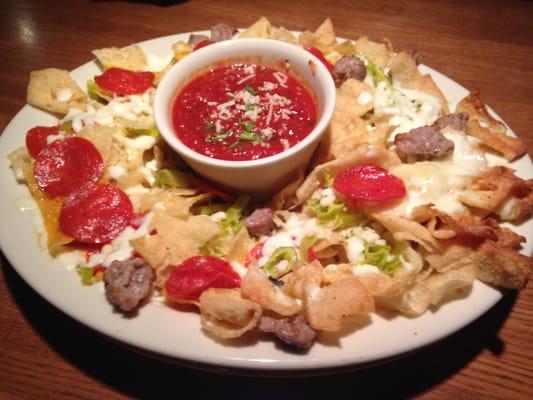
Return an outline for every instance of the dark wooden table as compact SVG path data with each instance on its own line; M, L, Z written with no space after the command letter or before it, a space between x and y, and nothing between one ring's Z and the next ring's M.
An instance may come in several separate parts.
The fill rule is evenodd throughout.
M486 100L528 144L529 154L533 154L533 2L508 1L292 1L135 1L1 0L0 8L0 132L24 104L29 71L51 66L72 69L90 60L92 49L110 46L124 46L131 43L174 33L203 29L220 20L243 28L264 14L274 23L295 30L314 29L327 15L332 18L338 35L355 38L363 33L374 39L389 38L397 49L417 49L426 63L471 89L480 89ZM203 397L292 398L324 398L339 391L350 398L533 398L533 287L506 295L500 303L471 325L434 346L402 359L371 369L324 377L283 379L222 376L171 365L150 359L114 344L64 315L33 292L2 256L0 280L0 398L16 399L21 398L86 399Z

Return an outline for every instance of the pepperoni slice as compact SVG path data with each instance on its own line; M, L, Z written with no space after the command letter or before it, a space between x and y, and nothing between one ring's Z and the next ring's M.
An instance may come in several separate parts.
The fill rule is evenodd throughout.
M330 63L319 49L315 47L305 47L305 49L316 57L324 64L331 74L333 74L334 68L333 64Z
M120 95L126 95L139 94L143 93L150 88L155 78L155 74L151 72L136 72L118 68L109 68L101 75L94 77L96 83L101 89Z
M73 238L78 242L92 244L106 243L117 237L131 222L133 215L133 207L128 196L118 188L110 184L97 185L89 184L70 195L62 206L59 217L59 224L62 231Z
M227 261L213 256L194 256L185 260L176 266L172 271L166 282L164 287L166 294L170 299L179 300L187 299L192 300L197 300L203 291L209 288L235 288L240 286L240 276L235 272Z
M40 188L50 197L65 196L75 191L88 183L96 183L102 175L104 170L104 164L101 155L94 145L89 141L85 139L77 137L69 138L57 140L47 145L38 153L34 167L34 176Z
M361 202L388 201L403 198L406 194L406 189L402 180L379 166L367 164L355 165L344 170L335 177L333 184L333 188L340 194L348 197L357 202Z
M47 140L48 136L55 135L59 132L59 126L37 126L32 128L27 132L26 137L26 146L30 155L35 159L39 153L47 144Z

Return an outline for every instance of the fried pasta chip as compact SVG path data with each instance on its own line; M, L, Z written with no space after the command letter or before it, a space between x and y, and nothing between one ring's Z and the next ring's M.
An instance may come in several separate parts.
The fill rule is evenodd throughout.
M459 102L457 106L457 112L465 112L469 114L469 119L467 126L466 133L471 136L478 138L483 144L501 154L508 160L513 160L525 154L526 150L525 144L519 139L506 135L507 129L505 125L490 115L486 106L480 96L479 92L474 91Z
M426 75L422 75L415 80L405 81L403 87L407 89L412 89L424 92L438 99L441 106L442 113L445 115L450 113L448 103L444 95L440 89L429 74L424 74Z
M298 39L300 44L305 47L315 47L322 51L323 53L327 53L335 48L337 41L336 35L331 20L327 17L314 33L307 31L301 33Z
M417 81L421 78L421 74L419 71L414 59L408 54L404 52L400 52L393 56L390 65L390 72L393 82L398 84L403 87L409 84L409 82Z
M145 71L148 65L146 55L138 45L134 45L121 49L116 47L97 49L92 51L93 54L104 69L107 69L113 67L125 69L133 71Z
M201 321L203 328L207 331L220 338L226 339L231 338L237 338L256 327L262 315L262 310L259 304L247 299L243 298L240 289L227 289L209 288L202 293L199 299L199 306L201 313Z
M393 53L392 49L388 43L379 43L371 41L365 36L361 36L355 43L356 53L360 53L367 58L371 60L382 69L388 67Z
M270 38L272 31L272 26L269 20L265 17L262 17L254 23L244 31L238 34L237 38L241 39L248 38Z
M42 69L44 70L32 71L30 74L30 79L27 90L27 100L28 104L53 113L65 116L70 108L84 109L87 101L87 97L70 76L68 71L54 68Z

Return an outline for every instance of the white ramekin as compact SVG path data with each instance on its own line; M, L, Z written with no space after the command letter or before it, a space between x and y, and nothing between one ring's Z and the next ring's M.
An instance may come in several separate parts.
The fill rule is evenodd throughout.
M240 39L216 43L197 50L180 61L169 70L157 87L153 108L154 119L163 138L181 157L192 169L202 176L233 192L250 194L257 199L265 199L287 184L295 170L305 168L328 125L332 117L335 105L335 86L331 75L325 66L314 56L302 48L280 41L264 39ZM171 107L179 89L200 71L228 60L236 61L241 59L259 58L267 64L271 65L287 59L293 72L305 81L314 94L317 102L318 111L316 127L303 140L292 147L280 153L257 160L237 161L230 161L211 158L194 151L181 142L174 131L171 114Z

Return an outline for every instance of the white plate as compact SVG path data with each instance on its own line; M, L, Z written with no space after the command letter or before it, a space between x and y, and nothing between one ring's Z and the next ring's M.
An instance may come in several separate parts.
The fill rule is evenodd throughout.
M371 323L356 331L346 330L341 337L317 343L307 354L289 353L269 339L252 339L236 345L229 342L216 341L202 333L198 314L191 312L178 312L163 304L152 302L141 309L135 318L126 318L115 312L105 299L102 286L82 287L77 274L64 268L39 247L30 212L19 211L15 204L18 199L30 197L26 186L17 184L6 157L11 151L24 144L25 132L35 125L53 124L56 120L48 114L26 105L11 121L0 138L0 245L8 260L27 283L43 297L62 311L84 324L108 336L147 351L182 361L203 364L218 368L232 368L252 370L296 370L301 372L318 369L360 365L400 355L432 343L462 328L492 307L503 296L500 292L477 281L468 297L442 305L436 312L430 311L414 320L399 316L388 319L372 314ZM170 45L179 40L187 40L188 33L155 39L141 43L142 48L152 54L163 56L171 54ZM467 90L443 75L423 65L422 70L429 72L448 97L456 101L467 95ZM86 80L99 72L95 62L89 62L71 72L81 87L85 87ZM533 219L515 230L529 239L524 249L525 254L532 254ZM528 178L533 177L533 167L528 156L513 164L521 177Z

